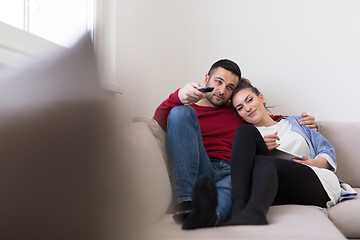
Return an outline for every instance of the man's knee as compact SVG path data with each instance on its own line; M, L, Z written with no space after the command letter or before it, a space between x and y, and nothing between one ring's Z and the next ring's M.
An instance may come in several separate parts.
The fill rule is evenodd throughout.
M183 105L181 106L177 106L173 108L172 109L169 114L168 117L168 123L171 122L171 123L176 122L183 122L187 120L193 121L197 116L195 110L191 107L187 105Z
M191 106L185 105L180 105L182 106L177 106L172 108L168 116L168 118L175 119L181 118L186 117L184 118L196 116L196 112L195 111Z

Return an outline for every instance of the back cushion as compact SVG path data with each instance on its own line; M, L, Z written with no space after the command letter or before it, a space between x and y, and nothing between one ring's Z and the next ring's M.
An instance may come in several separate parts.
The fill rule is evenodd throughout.
M138 117L136 117L132 120L135 122L144 122L149 128L156 140L163 156L167 167L168 169L168 164L166 148L166 134L165 132L160 126L157 122L156 120L148 118Z
M161 150L156 139L146 123L144 122L136 122L122 128L119 132L122 141L120 145L124 149L122 159L122 163L129 171L129 179L127 180L127 184L133 187L137 194L138 205L137 207L142 213L142 220L149 222L154 222L160 219L166 212L170 206L172 195L170 182L166 164Z
M323 121L319 121L318 124L319 128L319 132L324 135L324 137L328 139L335 148L337 158L337 162L338 168L336 174L340 179L349 184L353 187L360 187L360 149L359 145L360 137L360 123L349 123L341 122Z

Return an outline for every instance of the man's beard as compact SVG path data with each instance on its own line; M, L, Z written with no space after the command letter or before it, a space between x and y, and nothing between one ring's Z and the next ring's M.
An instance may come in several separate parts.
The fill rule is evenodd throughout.
M228 100L227 102L225 99L223 99L220 101L218 101L214 100L216 94L214 93L210 93L206 95L207 100L212 104L217 107L221 107L227 104Z

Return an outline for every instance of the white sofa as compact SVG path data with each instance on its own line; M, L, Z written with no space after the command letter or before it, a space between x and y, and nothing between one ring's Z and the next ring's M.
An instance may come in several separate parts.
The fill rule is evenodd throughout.
M138 193L140 199L137 203L141 210L140 217L151 223L148 227L146 233L147 239L150 235L155 239L347 239L360 239L360 198L342 202L327 210L313 206L290 205L276 206L271 207L268 214L269 226L239 226L217 227L192 230L182 230L180 225L176 224L172 218L171 211L171 187L167 167L165 144L166 138L165 133L153 119L136 118L134 123L128 126L125 132L127 145L126 150L132 158L127 158L134 186ZM324 121L318 122L319 130L335 147L338 160L338 169L337 174L339 178L348 183L360 194L360 150L358 142L360 131L360 123L347 123Z
M213 239L333 239L360 238L360 200L356 199L342 202L328 210L310 206L287 205L271 207L268 217L270 224L266 226L240 226L218 227L185 231L172 220L171 212L172 195L165 150L165 133L154 120L136 118L134 123L122 122L126 111L116 104L110 108L105 100L98 81L95 58L89 35L71 49L50 56L46 59L19 69L10 68L0 74L0 217L0 239L100 240ZM336 148L338 160L338 176L357 190L360 191L360 150L358 142L360 133L360 123L319 122L319 129Z

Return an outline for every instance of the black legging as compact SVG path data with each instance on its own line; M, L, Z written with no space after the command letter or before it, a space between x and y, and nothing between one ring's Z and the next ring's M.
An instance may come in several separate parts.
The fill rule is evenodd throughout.
M231 217L227 224L267 224L266 213L271 205L288 204L317 205L315 206L326 207L326 203L330 200L320 181L314 171L307 166L287 160L272 157L259 131L253 125L243 125L238 128L234 139L231 157L231 173L233 204Z

